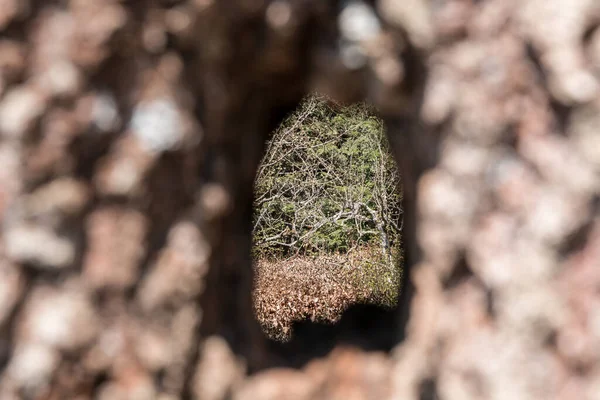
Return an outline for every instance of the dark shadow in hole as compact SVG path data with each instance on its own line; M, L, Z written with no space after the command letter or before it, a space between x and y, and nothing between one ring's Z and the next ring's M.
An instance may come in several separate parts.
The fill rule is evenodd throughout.
M314 323L309 321L298 322L294 324L294 336L289 342L283 343L272 341L268 341L268 348L273 358L271 367L285 367L300 368L313 359L326 356L336 347L340 345L350 345L366 351L389 351L398 343L397 328L397 319L398 313L396 309L386 309L377 305L363 304L355 304L345 311L340 321L335 324Z

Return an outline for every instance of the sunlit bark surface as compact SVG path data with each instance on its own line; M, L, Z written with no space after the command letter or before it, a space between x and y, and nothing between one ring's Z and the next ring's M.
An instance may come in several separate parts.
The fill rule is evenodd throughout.
M593 0L381 0L374 2L329 2L321 0L241 0L85 1L3 0L0 4L0 309L0 398L5 399L418 399L596 399L600 390L600 225L598 206L600 158L600 4ZM335 349L300 366L293 359L307 354L277 353L260 332L251 310L252 271L250 266L252 182L267 136L311 89L326 93L342 101L369 100L383 116L404 183L404 239L409 276L387 332L347 323L344 333L373 338L369 346L334 339ZM396 338L392 352L379 351L373 345L384 332ZM304 348L318 347L321 336L313 334ZM350 313L347 318L362 322L364 315Z

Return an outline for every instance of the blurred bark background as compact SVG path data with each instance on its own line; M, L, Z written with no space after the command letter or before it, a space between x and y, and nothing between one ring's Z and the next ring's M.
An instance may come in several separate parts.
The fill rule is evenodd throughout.
M5 399L468 399L598 399L600 395L600 111L600 3L594 0L380 0L376 2L304 0L105 0L1 0L0 5L0 321L0 398ZM382 327L359 310L347 312L345 329L360 339L354 346L334 340L335 349L322 358L302 353L319 344L319 335L308 336L298 352L278 353L262 335L252 315L250 245L253 178L268 135L311 89L345 102L368 99L384 118L404 183L405 251L410 272L398 310L382 317L389 342L377 349Z

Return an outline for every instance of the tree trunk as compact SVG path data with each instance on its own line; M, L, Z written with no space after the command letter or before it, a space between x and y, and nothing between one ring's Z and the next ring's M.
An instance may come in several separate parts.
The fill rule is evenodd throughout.
M0 399L177 399L484 398L597 398L600 385L600 267L599 183L600 157L600 8L595 0L537 0L325 2L321 0L157 1L5 1L0 4L0 272ZM380 110L402 175L404 199L404 241L408 272L398 309L384 314L361 308L348 311L334 337L319 328L286 350L264 339L252 315L250 241L253 178L269 134L310 89L325 92L344 102L366 98ZM317 350L330 344L336 348L320 358ZM313 360L304 367L297 360Z

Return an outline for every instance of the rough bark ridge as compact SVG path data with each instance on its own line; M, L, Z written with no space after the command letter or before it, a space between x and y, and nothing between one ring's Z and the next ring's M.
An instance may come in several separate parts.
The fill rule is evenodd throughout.
M367 3L296 0L179 1L7 0L0 2L0 207L2 230L0 247L0 398L180 399L485 398L495 399L597 398L600 391L600 221L598 208L600 160L600 3L594 0L382 0ZM380 109L404 179L406 252L412 276L397 314L397 346L390 354L343 347L298 369L268 369L247 377L245 362L251 372L271 365L273 356L250 312L251 273L249 255L253 177L268 134L311 88L347 101L366 98Z

